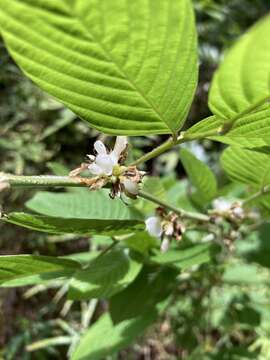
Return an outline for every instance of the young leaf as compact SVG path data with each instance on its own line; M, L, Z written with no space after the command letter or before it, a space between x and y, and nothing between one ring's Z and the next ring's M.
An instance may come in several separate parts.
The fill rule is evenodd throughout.
M9 214L2 218L2 220L7 222L33 230L54 234L75 234L90 235L94 234L107 235L118 235L132 233L133 231L144 230L145 226L143 221L139 220L112 220L108 219L102 220L103 219L71 218L65 218L49 216L37 215L22 212L18 213L14 212Z
M174 269L165 267L157 270L155 267L145 267L133 283L132 283L123 291L112 297L110 301L110 313L114 323L118 323L128 319L135 318L139 316L145 315L156 307L157 304L165 300L176 286L175 279L178 274L178 271Z
M50 280L54 280L58 278L63 278L70 277L74 274L76 270L80 269L80 265L78 262L66 259L62 259L54 257L27 255L15 255L11 256L0 256L0 286L5 287L14 287L38 284Z
M120 291L136 278L142 265L131 259L121 250L115 250L103 255L102 255L91 261L86 269L80 270L75 273L70 283L69 298L73 300L77 300L95 298L107 298Z
M234 121L231 128L229 130L225 135L207 136L207 138L227 144L249 148L256 148L270 145L270 109L268 104L255 112L244 116ZM212 116L197 123L187 131L187 134L195 134L199 135L205 133L217 131L221 128L224 123L224 121L215 116Z
M207 243L203 244L195 245L191 247L182 249L178 248L167 250L169 251L163 254L157 252L154 256L150 257L152 262L162 265L172 265L175 267L184 271L195 265L200 265L211 261L214 250L213 244Z
M1 32L14 59L27 75L43 89L55 97L94 127L103 132L113 134L138 135L176 133L182 126L190 106L197 82L197 45L195 25L191 0L141 0L137 1L113 0L94 0L90 2L83 0L1 0L0 5L0 14Z
M197 190L199 195L203 202L207 202L214 198L216 194L217 190L217 184L215 176L208 166L204 163L195 157L188 149L182 148L180 152L180 158L190 180L193 185Z
M245 184L250 185L257 189L261 189L265 186L270 184L270 159L269 155L259 152L236 147L228 147L223 153L221 159L221 164L225 171L232 180Z
M82 338L77 348L73 354L70 360L100 360L112 355L131 344L137 336L142 336L146 328L155 321L157 317L157 313L154 309L148 312L148 313L136 318L119 323L121 324L114 325L108 313L105 314L93 325L89 329Z
M270 84L269 80L270 72L270 44L269 40L270 26L270 15L260 21L247 32L226 55L224 61L217 71L214 77L210 92L209 101L209 105L214 115L231 122L253 111L265 103L270 99Z

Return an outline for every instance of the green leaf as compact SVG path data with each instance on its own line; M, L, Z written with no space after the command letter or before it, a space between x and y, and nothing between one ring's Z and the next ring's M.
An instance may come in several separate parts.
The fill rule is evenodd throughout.
M253 248L246 252L245 257L250 261L255 262L265 267L270 268L270 245L269 238L270 228L270 224L266 223L261 226L258 231L254 232L249 236L253 241ZM250 239L244 239L247 241Z
M54 280L58 278L70 278L80 267L80 263L70 260L44 256L24 255L14 255L12 256L0 256L0 286L5 287L13 287L37 284L50 280Z
M231 128L225 135L207 136L209 139L227 144L249 148L254 148L268 146L270 145L270 110L269 106L265 106L256 112L244 116L234 121ZM212 116L199 122L192 127L187 132L187 134L199 135L205 133L216 131L221 128L225 121L214 116Z
M152 310L143 316L122 322L120 324L114 325L108 313L106 313L93 325L89 329L82 338L77 348L73 354L70 360L100 360L112 355L117 352L126 347L134 341L137 336L142 336L146 328L156 320L157 316L157 311Z
M234 181L245 184L250 185L257 189L261 189L265 186L270 184L270 159L269 155L259 152L241 148L235 147L228 147L223 153L221 158L221 162L222 166L229 177Z
M148 254L149 250L157 247L160 246L160 242L158 239L151 236L147 233L147 232L143 231L142 232L138 232L130 236L126 239L124 241L125 245L127 246L131 249L146 255Z
M26 213L11 213L4 217L3 220L24 227L34 230L55 234L61 234L70 233L94 235L92 234L107 235L117 235L130 233L139 230L144 230L145 226L142 216L139 212L131 207L126 206L120 199L110 199L107 189L94 192L86 190L84 191L69 193L61 193L39 192L29 201L25 204L28 208L41 214L37 215Z
M77 300L95 298L107 298L120 291L136 278L142 265L131 259L121 250L115 250L103 255L102 255L91 261L86 269L79 270L75 273L73 278L70 283L69 298L73 300Z
M25 204L29 209L43 215L66 218L82 219L117 220L142 220L142 215L136 210L135 210L130 206L125 205L120 199L110 199L108 190L91 191L84 189L86 191L81 191L78 193L63 193L39 192L29 201Z
M194 245L191 247L181 249L181 248L170 249L165 253L156 252L154 256L151 257L151 261L157 264L162 265L172 265L180 270L184 271L195 265L200 265L204 263L210 262L212 258L215 251L213 244L209 243Z
M140 0L135 2L122 0L94 0L90 1L80 0L1 0L0 5L0 19L2 35L14 59L27 75L44 90L55 97L98 130L112 134L140 135L153 134L176 133L182 126L190 107L197 82L197 38L191 0Z
M18 213L14 212L9 214L2 218L3 221L33 230L54 234L73 234L90 235L94 234L107 235L116 235L125 234L140 230L144 230L145 226L143 221L137 220L109 220L93 219L65 218L49 216L37 215L26 213Z
M173 289L177 286L176 279L178 272L174 269L164 267L157 270L155 267L145 267L133 283L132 283L123 291L112 297L110 301L110 313L114 323L118 323L128 319L135 318L139 316L145 315L153 310L157 305L159 303L165 300L171 293Z
M217 184L215 176L209 167L204 163L195 157L190 151L183 147L180 151L180 157L183 165L192 184L197 190L199 195L203 202L207 202L214 198L217 192Z
M223 62L216 73L210 90L209 101L209 105L214 115L222 119L232 122L241 117L253 111L261 105L267 102L270 98L270 84L269 80L270 74L270 45L269 41L270 25L270 16L267 16L252 27L236 44L227 54Z

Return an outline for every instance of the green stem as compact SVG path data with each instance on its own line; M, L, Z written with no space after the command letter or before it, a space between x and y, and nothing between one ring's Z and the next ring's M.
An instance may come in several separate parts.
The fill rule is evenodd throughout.
M256 200L262 196L265 195L270 194L270 186L267 186L265 187L256 193L252 195L243 201L242 204L244 206L255 200Z
M186 142L190 142L190 141L203 139L208 137L220 135L220 128L217 128L217 129L202 133L189 133L183 132L175 139L170 138L165 142L159 146L148 153L144 155L129 165L133 166L137 166L154 158L171 149L175 146Z
M191 212L185 211L187 210L180 209L163 201L152 195L146 192L140 190L139 195L140 197L152 202L158 205L174 212L180 216L184 218L186 218L203 222L208 222L210 221L210 217L204 214Z
M73 178L68 176L54 176L50 175L32 176L25 176L9 174L4 173L0 173L0 183L6 184L12 187L77 187L86 186L79 182L77 178Z

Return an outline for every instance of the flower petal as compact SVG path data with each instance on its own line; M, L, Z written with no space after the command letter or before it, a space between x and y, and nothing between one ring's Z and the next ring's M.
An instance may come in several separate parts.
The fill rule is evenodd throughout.
M99 140L94 143L94 147L96 151L99 155L105 155L107 154L107 150L103 142Z
M150 235L156 237L160 238L162 234L162 228L160 219L157 217L150 217L145 221L146 227L146 229Z
M137 182L136 184L136 182L129 179L125 179L123 182L123 184L125 188L125 190L129 193L133 195L138 195L139 191L139 187Z
M110 156L111 155L105 154L107 155L97 155L95 163L102 169L103 173L103 174L108 175L112 175L114 164Z
M126 148L128 144L127 137L125 136L118 136L116 139L115 145L113 151L111 151L110 155L112 159L112 161L116 164L117 164L121 154Z
M119 155L120 157L120 155L126 148L128 144L128 141L126 136L117 136L115 144L114 149L113 151Z
M95 163L93 163L89 165L88 168L90 172L94 175L102 175L103 173L103 169Z

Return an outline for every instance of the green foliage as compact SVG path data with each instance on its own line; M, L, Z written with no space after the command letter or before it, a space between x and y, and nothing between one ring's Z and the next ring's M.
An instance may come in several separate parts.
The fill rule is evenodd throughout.
M1 265L0 272L0 286L9 287L13 287L37 284L50 280L53 280L59 278L70 278L80 266L77 262L70 260L53 257L26 255L0 256L0 261Z
M34 230L55 234L67 234L71 233L80 234L95 234L112 235L129 233L135 230L144 230L144 225L141 214L137 211L124 205L120 200L114 200L110 199L106 190L102 190L97 192L82 191L78 192L68 193L59 193L39 192L29 201L25 204L28 208L42 215L37 215L26 213L11 213L6 216L5 221Z
M141 335L146 328L155 321L157 314L155 311L151 310L150 312L139 317L124 321L114 326L109 314L104 314L86 333L81 340L71 359L74 360L97 360L102 359L106 356L115 354L118 351L126 347L135 340L138 335Z
M237 147L229 147L223 152L221 161L224 169L231 179L238 182L245 184L251 185L255 188L262 189L270 183L270 160L269 155L260 152L244 149Z
M224 135L213 136L209 136L210 139L224 143L229 145L245 147L246 148L257 148L267 146L269 146L270 142L269 129L270 125L269 121L270 111L268 104L255 112L245 115L240 118L235 120L232 125ZM212 116L196 124L187 131L188 134L201 134L213 131L222 128L224 121L215 116Z
M216 116L227 121L232 122L241 117L255 110L268 101L270 97L269 77L270 71L270 49L268 40L270 29L270 17L267 16L253 27L249 32L245 34L227 54L224 61L216 73L211 87L209 99L209 104L212 111Z
M146 316L154 310L160 302L164 301L172 292L176 285L175 279L178 273L175 269L165 268L158 270L153 267L145 267L133 283L128 286L125 290L112 297L110 301L110 312L112 319L115 324L120 323L126 320L136 318L142 316Z
M85 269L77 271L70 283L69 298L75 300L95 298L107 298L120 291L135 279L139 272L142 265L131 259L121 250L116 250L100 256L91 261Z
M199 265L205 263L210 262L211 258L214 253L214 247L210 244L200 244L185 248L177 248L168 250L165 254L161 254L157 252L151 257L151 261L157 264L164 265L170 265L182 271L184 271L190 268L195 265Z
M64 217L66 218L40 215L33 215L28 213L18 212L19 213L14 212L8 214L3 220L10 223L30 229L51 234L81 234L88 235L92 234L109 235L116 235L127 234L136 230L144 230L144 223L140 220L129 220L131 219L124 220L96 219L86 218L82 219L78 218L72 218Z
M182 162L188 176L192 184L196 189L199 196L203 202L207 202L213 199L217 192L217 184L215 176L209 167L200 160L195 157L189 150L183 148L180 152L180 158Z
M57 0L52 4L45 1L34 1L3 0L0 6L1 31L12 56L27 75L47 92L54 96L94 127L106 133L117 134L142 135L158 133L176 133L182 126L190 106L197 82L197 64L196 35L191 0L163 1L151 1L141 0L137 5L120 0L114 1L113 7L108 0L102 2L101 7L98 1L88 4L82 0L70 1Z
M97 133L76 120L76 114L97 129L110 134L144 135L169 134L174 136L158 148L160 137L152 136L147 140L132 138L128 149L122 150L110 174L104 173L100 175L111 191L72 188L66 192L38 192L25 206L34 213L12 212L5 205L0 220L43 233L23 232L28 252L43 253L57 256L20 255L0 257L0 284L1 288L35 285L19 295L27 301L36 295L47 304L38 311L43 321L22 337L16 337L10 346L15 350L5 350L11 360L27 345L25 360L29 359L27 351L37 351L33 356L38 359L67 357L73 360L95 360L107 358L141 358L148 343L125 349L151 325L151 354L161 353L171 359L256 359L265 360L269 358L270 315L269 248L268 244L270 204L269 152L270 138L269 132L270 17L266 16L251 28L228 52L215 74L210 90L209 103L213 115L178 134L187 117L197 84L197 50L193 3L198 15L198 33L202 40L208 32L212 38L212 64L217 64L220 57L220 44L229 43L242 32L242 24L215 32L211 22L216 19L215 26L226 23L226 16L234 26L233 7L242 7L242 0L233 5L233 1L141 0L137 2L98 0L87 2L83 0L2 0L0 7L1 33L13 58L29 78L68 107L68 109L38 93L33 97L31 83L22 82L23 97L29 101L15 116L16 110L1 110L1 118L8 117L7 124L1 132L0 147L16 159L16 168L6 159L2 171L22 173L26 162L28 175L37 172L27 162L38 163L42 172L46 167L56 175L67 176L73 165L77 167L89 151L82 139L88 136L97 137ZM130 197L124 179L139 184L143 174L131 164L141 164L160 155L160 159L149 163L136 200ZM113 153L107 153L100 142L94 145L94 155L88 156L87 161L96 163L112 160ZM22 178L0 173L0 191L21 184ZM179 149L172 146L196 139L194 147L180 149L180 157L188 179L182 179L182 167L178 167ZM208 139L232 145L222 153L221 164L228 178L217 163L220 147L213 144ZM203 101L207 83L198 83L198 102ZM17 210L17 193L13 191L8 205ZM57 159L55 155L66 148L70 149L65 161ZM0 70L0 78L7 87L12 66L7 74ZM201 60L206 58L204 39L200 47ZM195 101L190 118L200 115ZM48 289L54 294L51 302L44 294ZM45 129L43 123L53 116L54 120ZM66 356L57 346L69 347ZM47 324L48 313L56 319ZM244 27L251 23L253 15L249 16ZM24 252L24 247L14 249L15 253ZM101 142L111 143L101 134ZM146 150L150 153L136 161ZM33 117L27 115L34 106ZM30 177L28 184L37 185ZM0 324L1 328L1 297L0 292ZM205 82L211 83L207 73ZM198 160L204 154L205 162ZM205 105L203 113L209 115Z
M135 219L139 220L142 219L142 215L131 206L127 206L119 199L110 199L108 190L92 191L92 192L86 189L80 189L80 192L72 193L63 193L41 192L36 193L32 199L26 203L27 208L42 215L65 218L69 218L105 220L131 220Z

